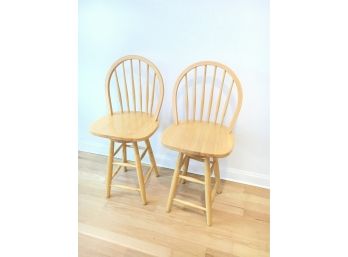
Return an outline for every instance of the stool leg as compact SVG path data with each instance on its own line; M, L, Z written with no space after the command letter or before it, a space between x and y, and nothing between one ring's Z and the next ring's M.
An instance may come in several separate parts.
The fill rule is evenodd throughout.
M145 141L146 145L148 150L149 158L152 166L155 172L157 178L159 175L159 174L155 159L153 153L151 145L149 139L148 139L146 140Z
M190 158L188 156L187 159L186 159L182 173L184 176L187 176L187 172L189 165ZM186 182L186 180L184 179L181 180L182 184L185 184Z
M122 143L122 148L123 158L123 162L126 163L127 161L127 147L126 143ZM124 172L128 171L127 170L127 167L126 166L122 167L124 168Z
M110 140L109 152L107 164L106 184L106 197L109 198L110 198L111 190L112 174L113 168L114 150L114 141Z
M181 153L179 153L176 164L176 167L173 174L170 191L167 203L167 212L170 212L175 194L178 183L179 176L180 172L181 164L182 164L183 154Z
M205 199L206 211L206 215L207 225L210 226L211 226L212 221L211 206L212 206L211 199L211 180L210 163L209 158L205 158L204 163L205 161Z
M220 174L219 167L218 159L216 158L214 158L214 171L215 179L215 183L217 183L217 188L216 192L219 194L221 194L222 193L221 184Z
M138 146L137 142L133 142L134 150L134 154L136 162L136 168L138 179L139 186L140 190L141 197L144 205L146 205L147 201L146 200L146 194L145 189L144 180L141 163Z

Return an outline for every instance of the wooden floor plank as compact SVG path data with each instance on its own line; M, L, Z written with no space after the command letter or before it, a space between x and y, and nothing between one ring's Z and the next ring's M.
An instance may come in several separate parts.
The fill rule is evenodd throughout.
M79 223L79 233L87 236L108 242L115 245L119 245L125 248L134 250L138 252L143 253L154 256L161 256L166 257L171 255L171 251L170 249L157 244L146 241L141 240L118 233L113 232L108 230L101 229L93 226L88 225L84 223Z
M153 257L153 255L149 255L129 248L102 240L79 233L79 238L78 236L79 244L79 257L92 257L96 256L101 257L118 256L129 257Z

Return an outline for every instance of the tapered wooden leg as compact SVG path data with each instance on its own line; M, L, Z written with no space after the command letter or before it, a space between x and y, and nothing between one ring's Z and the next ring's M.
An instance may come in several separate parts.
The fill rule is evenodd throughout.
M217 188L216 192L219 194L223 193L222 192L221 183L219 167L218 159L216 158L214 158L214 171L215 179L215 183L217 183Z
M148 150L149 158L152 166L155 172L157 178L159 175L159 174L155 159L153 153L151 145L149 139L148 139L146 140L145 141L146 145Z
M127 162L127 147L126 143L122 143L122 148L123 158L123 162ZM124 166L123 169L124 167L124 172L128 171L127 170L127 167Z
M188 156L187 159L186 159L182 173L183 175L187 176L187 173L189 165L190 158ZM185 178L184 180L183 178L181 181L182 184L185 184L186 182Z
M144 181L143 173L141 163L138 146L137 142L133 142L134 149L134 153L136 164L136 168L138 179L139 186L140 190L141 197L144 205L148 204L147 203L146 199L146 195Z
M178 183L178 179L179 179L181 165L183 157L183 153L179 153L176 164L176 167L173 174L170 191L167 203L167 212L170 212L171 210L172 205Z
M207 225L210 226L212 222L212 217L211 208L212 204L211 199L211 178L210 165L209 158L205 158L205 199L206 211L206 215Z
M112 175L113 168L114 150L114 141L110 140L109 152L107 164L106 184L106 197L109 198L111 193L111 189Z

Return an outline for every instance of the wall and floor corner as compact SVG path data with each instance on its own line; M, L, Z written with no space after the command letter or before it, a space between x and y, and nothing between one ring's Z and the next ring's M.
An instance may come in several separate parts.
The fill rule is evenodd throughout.
M213 60L221 62L232 68L238 75L244 89L244 100L241 113L235 129L236 145L231 155L221 160L220 165L222 178L263 187L269 187L269 39L269 0L222 1L212 2L207 0L199 1L175 1L170 2L153 0L149 1L101 1L79 0L79 83L78 116L79 150L106 155L108 151L108 141L94 136L89 132L90 125L97 119L108 112L105 99L104 82L107 70L115 60L125 55L132 54L142 55L155 63L163 75L165 86L164 102L160 116L160 127L151 140L158 165L174 169L177 153L160 145L161 132L172 123L172 94L175 80L184 68L199 60ZM201 173L203 167L198 163L192 163L191 171ZM130 158L134 157L130 150Z

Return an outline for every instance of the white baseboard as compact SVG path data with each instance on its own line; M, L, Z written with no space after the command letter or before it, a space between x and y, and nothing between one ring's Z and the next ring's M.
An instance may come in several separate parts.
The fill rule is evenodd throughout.
M249 171L233 168L220 165L220 172L221 178L226 180L255 186L265 188L269 188L270 186L269 176L267 175L252 171ZM108 144L100 144L94 143L92 144L83 142L79 142L79 151L83 151L103 155L107 155L108 149ZM168 155L156 153L156 161L158 166L167 168L174 169L175 161L170 157ZM190 167L189 171L193 173L202 175L203 167L201 163L197 162L190 162Z

